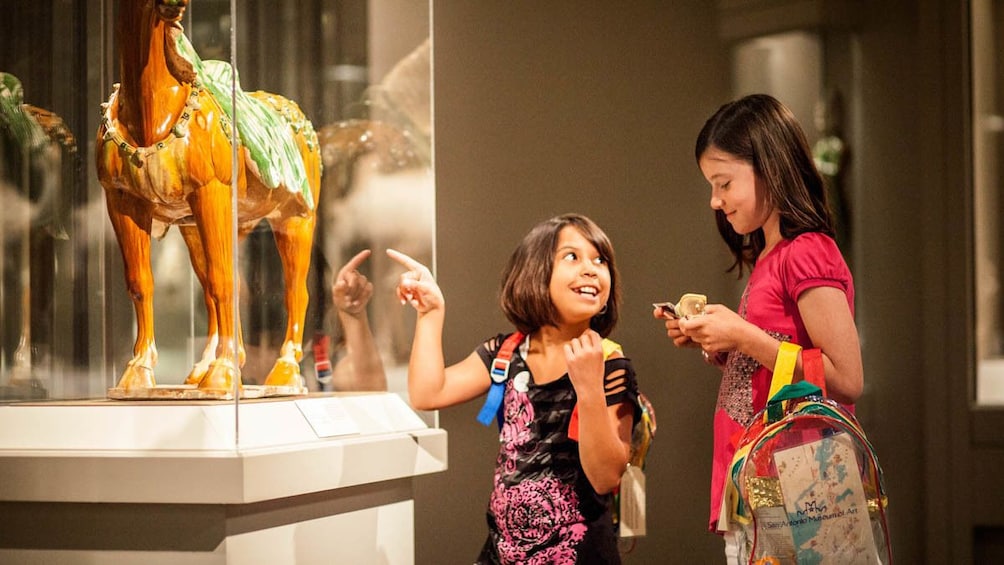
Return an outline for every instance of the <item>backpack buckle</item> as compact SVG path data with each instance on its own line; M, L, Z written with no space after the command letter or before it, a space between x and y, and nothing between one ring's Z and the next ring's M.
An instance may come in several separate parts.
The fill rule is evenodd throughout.
M500 384L506 382L510 363L510 359L502 359L496 358L493 362L492 368L490 374L492 381Z

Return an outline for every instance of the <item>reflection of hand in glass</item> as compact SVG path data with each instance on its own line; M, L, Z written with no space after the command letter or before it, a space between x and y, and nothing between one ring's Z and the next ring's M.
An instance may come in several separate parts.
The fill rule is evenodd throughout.
M367 305L373 294L373 285L363 274L358 271L358 267L369 257L371 251L367 249L360 252L341 268L335 278L332 288L332 297L343 332L347 354L338 361L333 373L333 388L339 391L374 391L387 389L386 377L380 353L377 348L371 331L367 314Z
M337 274L332 289L333 302L340 316L346 315L357 318L361 317L365 318L366 306L373 293L373 284L357 270L362 263L372 253L368 249L362 251L352 258Z

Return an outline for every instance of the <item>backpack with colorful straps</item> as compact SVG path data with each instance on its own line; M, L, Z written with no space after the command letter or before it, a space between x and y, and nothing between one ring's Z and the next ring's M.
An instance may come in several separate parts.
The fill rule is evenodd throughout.
M874 563L890 564L892 559L886 517L887 500L882 471L874 451L854 415L826 396L821 353L817 348L802 351L804 382L791 383L799 346L784 341L778 354L767 404L741 436L727 478L718 530L738 533L743 559L754 565Z
M613 516L614 524L620 537L645 536L645 478L643 473L647 455L657 427L654 409L646 396L639 391L637 398L637 418L632 431L631 452L628 467L616 492ZM503 421L503 400L512 356L526 336L518 331L509 335L503 342L490 367L492 383L484 404L476 419L488 427L494 418L501 429ZM567 435L571 439L578 442L578 405L573 408ZM620 345L610 339L603 339L604 360L608 358L615 352L622 352Z

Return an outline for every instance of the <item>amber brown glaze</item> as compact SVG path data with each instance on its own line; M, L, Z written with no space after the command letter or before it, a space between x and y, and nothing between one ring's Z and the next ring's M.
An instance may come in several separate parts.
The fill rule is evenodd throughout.
M153 387L157 353L154 336L153 289L150 256L151 237L160 237L169 226L178 225L190 252L191 263L203 289L208 315L207 344L201 360L195 364L186 381L208 391L229 391L240 384L238 367L244 362L244 349L234 305L235 280L233 227L236 223L239 240L264 218L272 226L285 274L286 333L277 361L265 381L266 386L299 387L304 318L308 300L306 282L316 215L300 196L282 186L272 189L261 183L245 150L237 150L237 205L235 218L231 190L234 153L231 146L229 120L208 91L193 88L194 71L174 50L173 34L181 32L179 23L188 0L123 0L119 5L118 37L121 85L105 109L109 120L98 130L96 156L98 177L105 190L108 213L122 252L127 288L135 308L137 334L132 356L117 385L124 390ZM321 168L319 151L300 132L296 136L314 201L319 202ZM190 95L198 102L182 136L175 134ZM278 96L254 92L257 97L269 96L299 111L294 104ZM116 130L121 140L113 140L108 130Z

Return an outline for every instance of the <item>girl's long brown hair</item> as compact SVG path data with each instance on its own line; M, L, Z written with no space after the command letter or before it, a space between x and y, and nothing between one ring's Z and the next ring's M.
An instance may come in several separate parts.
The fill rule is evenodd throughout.
M833 219L828 205L824 182L817 169L803 131L792 112L775 98L765 94L753 94L724 105L708 119L698 136L695 146L695 157L698 161L709 147L715 147L751 164L757 180L758 205L778 208L781 234L786 240L807 232L820 232L834 238ZM762 228L744 236L735 232L720 209L715 214L718 231L736 259L729 271L737 268L740 278L747 267L751 269L766 245Z

